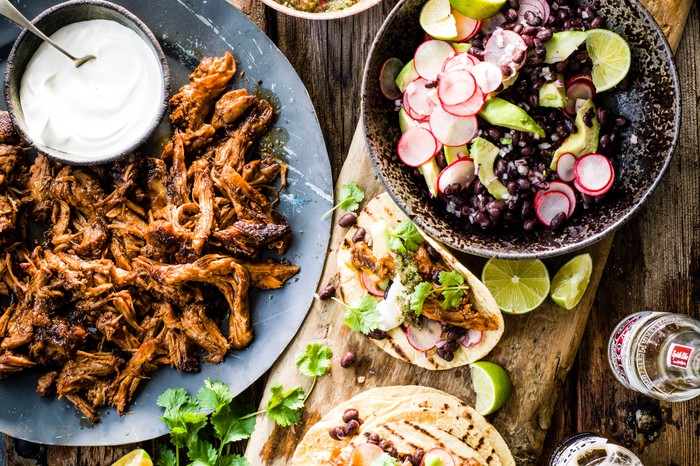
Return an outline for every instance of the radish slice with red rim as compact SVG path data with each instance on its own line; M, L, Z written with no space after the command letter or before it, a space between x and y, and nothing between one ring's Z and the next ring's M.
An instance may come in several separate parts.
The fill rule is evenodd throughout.
M535 203L535 210L537 217L541 223L548 227L550 227L554 219L562 213L568 216L568 214L570 207L570 202L568 196L562 192L554 191L550 191L543 194Z
M543 21L542 23L544 26L547 22L551 14L551 8L547 0L538 0L540 4L541 10L543 14L542 19L543 17Z
M418 126L406 131L399 140L397 150L399 156L403 163L411 167L416 167L421 165L433 158L437 151L437 147L438 143L432 133L424 127Z
M470 71L472 67L476 64L480 62L477 58L470 54L462 52L463 53L458 53L454 56L445 61L441 70L446 73L446 72L459 70Z
M474 138L478 130L478 123L475 116L468 116L464 117L451 114L440 107L436 107L430 117L430 127L434 137L443 144L449 146L460 146L466 144Z
M566 183L559 181L553 181L548 183L549 187L545 190L539 190L536 195L534 201L536 206L537 205L541 197L548 192L560 192L566 195L570 202L569 209L567 215L567 219L571 216L575 210L576 206L576 198L574 190L571 186Z
M446 450L440 447L436 447L429 450L425 453L424 457L428 455L433 455L437 457L441 460L443 466L455 466L455 461L451 454ZM424 458L420 466L423 466L425 462Z
M349 464L364 466L370 466L372 462L384 454L383 449L376 444L367 442L359 445L354 448L350 456Z
M408 107L410 108L409 115L415 119L419 120L423 120L431 114L436 105L435 101L433 98L435 91L434 87L430 87L430 82L423 78L418 78L407 85L404 95L404 101L408 101Z
M575 178L574 165L577 159L573 154L569 153L564 153L557 158L556 171L559 179L565 182L573 182Z
M494 16L488 19L483 21L480 27L481 32L485 35L491 34L502 25L507 22L506 18L503 14L499 12Z
M473 329L469 329L461 341L462 346L468 348L476 345L482 341L483 335L483 331Z
M414 325L409 325L406 329L406 336L409 344L415 349L419 351L428 351L434 348L439 340L441 340L442 328L440 323L427 318L420 318L420 326Z
M379 297L383 297L385 290L380 289L375 281L365 273L364 272L360 272L361 283L364 289L368 291L371 295Z
M474 93L476 89L476 82L474 76L468 71L457 70L448 72L442 75L438 84L438 98L443 105L456 105L467 101Z
M396 83L396 78L405 65L397 58L392 57L385 61L380 70L379 78L380 90L385 97L392 100L400 99L403 93L399 89Z
M443 65L447 59L456 52L449 43L439 40L428 40L420 45L417 49L414 56L414 66L417 73L423 78L429 80L435 80L442 69Z
M614 169L609 159L601 154L587 154L578 159L574 166L575 180L585 194L596 196L604 194L611 188L614 180Z
M438 176L437 185L439 192L444 195L448 186L456 184L460 185L462 189L470 186L476 176L474 163L472 159L468 157L464 157L456 160L442 170Z
M590 78L577 77L575 80L573 78L566 83L566 94L568 101L568 103L564 110L564 112L571 116L576 115L577 111L576 104L578 99L585 100L592 99L596 96L595 86Z
M496 90L501 84L503 80L503 76L499 67L489 62L480 62L472 68L471 72L477 84L484 94L487 94Z
M469 39L475 35L479 30L481 26L481 21L470 18L461 14L452 7L451 13L455 19L457 34L456 42L461 42Z
M498 28L492 35L485 46L484 53L484 60L493 64L503 71L504 65L510 68L511 72L507 77L511 75L526 62L525 55L527 50L527 46L519 34L509 30L505 30Z
M473 96L465 102L460 104L451 106L443 105L442 108L448 113L455 116L464 117L473 116L480 112L485 102L485 95L481 90L477 88Z

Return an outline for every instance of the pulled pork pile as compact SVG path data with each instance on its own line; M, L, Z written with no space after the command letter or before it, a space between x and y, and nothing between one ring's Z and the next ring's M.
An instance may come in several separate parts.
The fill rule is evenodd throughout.
M52 163L39 153L31 166L6 113L0 113L0 294L11 296L10 304L0 316L0 378L33 366L47 369L36 388L40 395L65 397L92 421L98 422L97 408L111 405L124 414L140 382L159 366L167 363L180 371L198 372L201 352L206 362L221 363L230 349L243 349L253 340L248 301L249 288L277 289L299 271L297 265L260 258L260 250L268 248L284 253L291 238L291 228L263 192L284 176L283 167L270 156L250 160L247 153L269 126L274 112L269 103L240 90L226 91L237 66L229 53L223 57L205 58L170 102L174 134L160 159L132 155L109 166L82 168ZM49 225L39 246L30 239L29 220ZM227 310L229 314L227 338L221 328Z

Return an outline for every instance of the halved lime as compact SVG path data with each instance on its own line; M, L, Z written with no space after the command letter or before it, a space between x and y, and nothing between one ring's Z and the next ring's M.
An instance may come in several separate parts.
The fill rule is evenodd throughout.
M482 272L482 281L492 294L502 311L515 314L527 313L537 308L547 297L550 287L550 280L546 266L539 260L503 260L492 258L486 264Z
M494 363L486 361L479 361L469 365L471 370L471 378L474 389L476 393L476 401L475 408L480 414L485 415L491 414L501 408L510 396L512 389L511 381L507 372L500 366Z
M455 9L463 15L476 20L484 20L495 16L501 9L505 3L505 0L450 0L450 2Z
M631 54L629 46L625 39L612 31L604 29L594 29L589 31L586 40L586 47L593 64L592 75L592 79L598 93L611 89L623 80L629 71L631 63Z
M136 449L125 455L115 462L112 466L153 466L153 462L147 452L142 449Z
M455 18L451 13L450 0L429 0L424 4L419 17L419 23L426 33L434 38L448 41L456 39L458 35Z
M586 253L576 256L559 269L552 280L551 291L551 297L554 302L565 309L569 310L576 306L583 296L588 285L592 271L592 260L590 255Z

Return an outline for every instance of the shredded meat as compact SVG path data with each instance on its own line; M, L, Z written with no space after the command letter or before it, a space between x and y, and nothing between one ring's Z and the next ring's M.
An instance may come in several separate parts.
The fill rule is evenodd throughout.
M0 114L0 294L10 296L12 303L0 310L0 379L29 368L45 369L36 386L39 394L67 399L91 421L98 422L100 407L113 406L125 413L139 386L161 365L169 365L182 372L199 372L201 362L221 363L231 349L244 349L253 339L249 302L250 288L271 289L280 288L300 270L293 264L260 257L264 248L283 253L291 240L291 228L266 194L285 170L270 156L251 157L251 149L269 127L275 114L269 102L250 95L246 90L227 90L237 66L229 52L222 57L205 58L170 102L173 133L160 158L132 154L108 166L85 168L55 163L38 153L31 164L6 112ZM223 325L222 305L228 308L228 325Z
M379 258L376 258L371 249L363 240L353 244L351 251L352 265L359 270L368 270L377 275L380 279L393 278L395 266L395 262L393 258L390 254L386 254Z

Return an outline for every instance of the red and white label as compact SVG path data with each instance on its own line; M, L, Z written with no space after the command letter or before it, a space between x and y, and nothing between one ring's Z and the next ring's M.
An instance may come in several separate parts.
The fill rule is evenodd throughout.
M672 344L667 354L667 365L678 368L687 368L692 354L695 348L687 346L678 344Z

